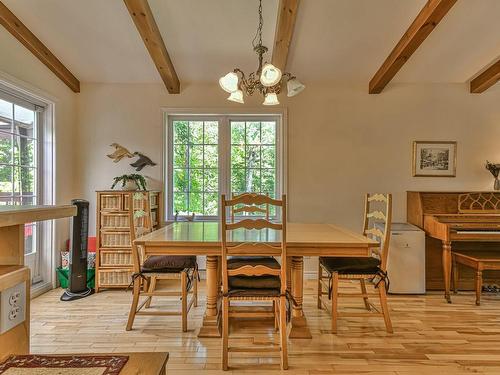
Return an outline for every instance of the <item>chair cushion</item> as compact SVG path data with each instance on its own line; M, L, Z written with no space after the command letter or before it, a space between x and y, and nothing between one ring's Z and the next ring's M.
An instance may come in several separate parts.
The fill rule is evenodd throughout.
M320 264L330 273L337 272L340 274L376 274L379 268L380 264L380 260L376 258L372 257L363 257L359 258L345 257L320 257Z
M160 256L152 256L146 259L143 264L142 268L142 272L146 273L149 272L178 272L186 268L194 268L196 265L196 256L171 256L162 255Z
M276 297L280 296L280 289L278 288L270 289L266 288L264 289L230 289L228 295L230 297Z
M281 284L280 277L278 276L264 275L266 276L231 276L228 278L229 290L244 289L252 290L261 289L280 289Z
M274 258L269 256L270 257L250 257L237 256L227 259L227 265L228 269L236 269L248 265L255 266L260 265L268 267L274 269L279 269L280 265L278 261Z
M276 289L279 291L281 285L279 276L268 275L256 276L242 276L230 276L228 280L229 288L231 290L243 290L247 289L250 290L265 289L263 290ZM250 257L237 256L227 259L227 265L228 269L236 269L247 265L256 266L260 265L268 267L272 269L279 269L280 265L278 261L272 257Z

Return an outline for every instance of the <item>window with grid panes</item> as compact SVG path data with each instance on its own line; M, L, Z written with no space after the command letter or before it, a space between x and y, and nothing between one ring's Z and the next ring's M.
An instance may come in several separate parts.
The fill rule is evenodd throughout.
M280 159L279 130L279 118L275 116L211 116L189 117L174 116L169 120L168 167L167 190L171 196L167 204L170 218L176 214L183 216L194 214L199 217L212 218L218 217L218 204L220 194L232 195L247 192L258 192L275 198L281 190L279 164Z
M39 196L38 185L38 169L39 165L38 158L38 124L39 114L36 106L5 94L0 95L0 205L37 205ZM25 254L36 253L36 244L37 230L35 222L25 225Z

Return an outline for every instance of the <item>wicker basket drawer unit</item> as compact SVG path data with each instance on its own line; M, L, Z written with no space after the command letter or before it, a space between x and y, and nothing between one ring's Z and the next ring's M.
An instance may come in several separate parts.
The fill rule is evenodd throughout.
M122 231L130 229L130 219L128 213L121 214L117 213L101 213L101 229L104 230L122 230Z
M162 223L162 193L158 191L145 191L105 190L97 192L96 232L97 238L96 289L97 293L103 288L126 288L130 283L133 268L132 245L133 240L157 228L159 223Z
M131 267L133 264L132 254L130 250L100 250L100 267Z
M102 194L100 197L100 207L101 211L119 211L123 210L123 196L120 194Z
M100 269L98 273L98 279L100 287L126 287L130 284L132 277L133 271L130 269L114 269L112 270Z
M101 236L100 243L101 247L120 248L131 247L131 236L130 232L108 231L101 231Z

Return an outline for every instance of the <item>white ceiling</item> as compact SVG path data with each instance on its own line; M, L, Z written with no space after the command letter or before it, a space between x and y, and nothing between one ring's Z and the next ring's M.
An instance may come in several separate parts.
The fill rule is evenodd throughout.
M287 68L305 83L321 81L362 83L366 85L423 6L427 0L301 0ZM162 82L126 9L123 0L2 0L82 82ZM213 82L232 68L239 67L246 71L254 70L257 62L251 43L257 24L257 0L148 0L181 82ZM394 80L400 82L465 82L500 55L500 0L459 0L447 15L397 75ZM271 48L273 43L278 0L264 0L264 44Z

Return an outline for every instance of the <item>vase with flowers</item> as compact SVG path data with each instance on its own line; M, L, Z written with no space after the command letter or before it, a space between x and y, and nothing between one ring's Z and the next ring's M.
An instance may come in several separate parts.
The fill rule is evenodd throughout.
M488 171L492 174L495 179L494 182L494 190L500 190L500 182L498 178L500 171L500 164L495 164L491 163L488 161L486 161L486 165L485 166Z

